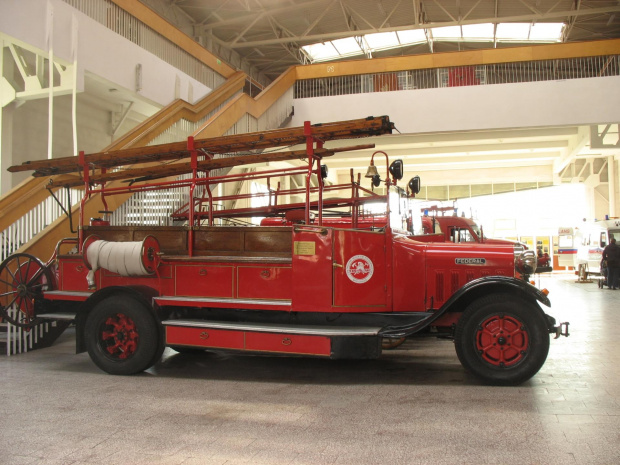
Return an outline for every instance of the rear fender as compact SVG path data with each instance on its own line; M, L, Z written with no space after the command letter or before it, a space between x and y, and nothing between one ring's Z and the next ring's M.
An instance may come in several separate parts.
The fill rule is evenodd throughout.
M86 351L86 343L84 335L84 328L87 317L90 311L100 302L113 295L124 295L135 300L150 309L153 309L152 299L160 294L155 289L145 286L110 286L95 292L83 303L76 317L76 353L81 353ZM159 317L152 311L153 318L159 322Z

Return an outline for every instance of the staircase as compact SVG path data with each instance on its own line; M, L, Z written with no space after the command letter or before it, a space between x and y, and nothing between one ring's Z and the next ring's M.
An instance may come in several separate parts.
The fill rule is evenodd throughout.
M37 349L51 346L72 322L72 320L62 319L52 319L40 323L27 330L0 320L0 355L14 355Z
M176 101L168 106L105 149L105 151L165 143L168 137L192 136L197 139L272 129L284 124L292 112L294 70L289 70L254 99L242 93L246 78L242 72L235 73L221 86L195 105L182 101ZM40 203L49 200L49 193L45 187L45 178L31 178L13 189L0 199L0 234L9 234L16 221L29 224L41 224L41 230L35 231L33 240L26 239L16 252L26 252L47 261L59 239L71 236L68 217L60 216L51 222L21 218L15 219L15 212L36 212L42 210ZM113 211L112 224L166 225L170 217L170 213L189 200L178 192L162 193L159 198L135 199L129 195L109 197L107 209ZM0 351L8 355L16 354L51 345L71 323L71 320L53 319L36 325L28 331L0 321ZM100 216L99 211L103 210L100 199L96 195L85 203L85 218ZM78 218L79 202L70 207L74 219Z

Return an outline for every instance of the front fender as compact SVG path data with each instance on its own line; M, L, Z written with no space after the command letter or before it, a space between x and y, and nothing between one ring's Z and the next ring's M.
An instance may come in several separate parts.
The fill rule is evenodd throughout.
M547 295L537 288L524 280L503 276L490 276L480 278L467 283L450 297L444 304L439 311L450 308L465 295L471 292L475 292L477 297L481 289L490 290L491 287L506 290L508 289L523 293L527 297L536 299L548 307L551 307L551 303ZM483 292L487 294L492 292Z
M491 276L480 278L469 282L456 292L437 310L430 316L422 321L411 325L403 326L391 326L383 328L379 335L384 337L397 338L409 336L426 328L445 314L449 312L462 312L471 302L485 295L503 292L508 292L531 301L536 300L549 307L551 303L546 294L527 282L515 278L503 276ZM536 306L545 318L551 331L556 321L544 313L540 307Z

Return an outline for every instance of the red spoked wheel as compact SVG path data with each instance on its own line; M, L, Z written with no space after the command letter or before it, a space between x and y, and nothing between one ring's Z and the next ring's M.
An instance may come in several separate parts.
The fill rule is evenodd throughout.
M139 340L139 335L135 324L132 319L121 313L117 313L107 319L100 333L100 343L110 355L112 357L122 360L129 358L134 354L137 348Z
M482 358L489 363L501 367L509 367L519 362L526 356L529 342L527 330L523 323L514 317L501 314L490 317L481 324L476 335L476 346Z
M152 366L161 356L164 349L163 338L163 333L152 309L146 304L131 296L121 294L107 297L96 304L88 314L84 328L84 335L88 352L94 363L105 372L117 375L128 375L138 373Z
M43 296L43 291L52 289L53 278L51 271L37 258L28 254L19 253L10 256L0 264L0 315L2 319L16 326L27 328L34 325L36 319L35 300Z
M487 383L501 385L518 385L529 379L537 373L545 362L549 349L549 329L543 312L536 304L509 293L491 295L473 301L467 308L459 320L455 332L455 348L459 359L464 367Z

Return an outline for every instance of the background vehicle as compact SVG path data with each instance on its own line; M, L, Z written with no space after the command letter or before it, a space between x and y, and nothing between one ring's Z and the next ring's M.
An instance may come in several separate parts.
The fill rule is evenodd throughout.
M615 237L617 241L620 240L620 219L609 219L590 222L585 222L577 227L571 228L560 228L559 242L559 254L561 258L560 263L566 266L573 266L579 275L592 274L600 274L600 265L603 250L609 243L611 237Z

